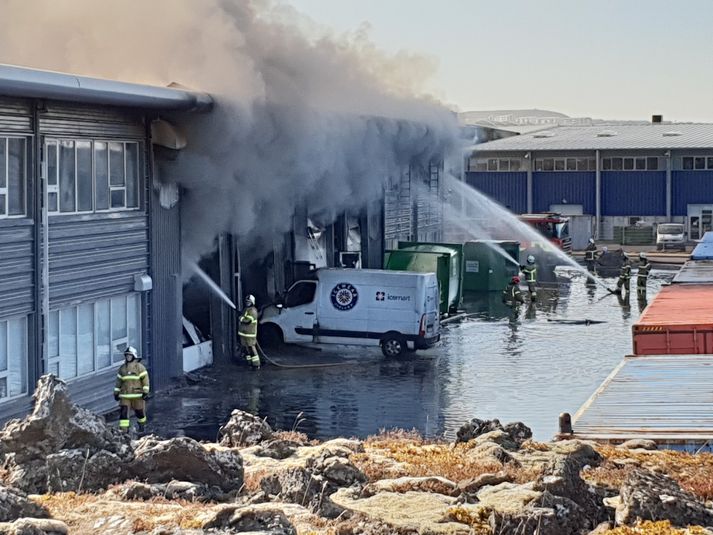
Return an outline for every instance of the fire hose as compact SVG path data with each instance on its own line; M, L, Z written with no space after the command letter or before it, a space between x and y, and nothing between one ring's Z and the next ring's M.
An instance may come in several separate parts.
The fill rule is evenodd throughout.
M256 342L256 346L261 357L274 366L281 368L290 369L311 368L315 368L334 367L347 365L352 363L348 362L318 363L310 364L288 365L279 363L269 357L262 348L258 342Z

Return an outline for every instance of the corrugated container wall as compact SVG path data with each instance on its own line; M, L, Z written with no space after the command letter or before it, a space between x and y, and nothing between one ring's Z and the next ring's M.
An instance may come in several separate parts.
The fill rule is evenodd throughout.
M592 172L533 172L533 206L534 212L549 212L551 205L564 204L582 205L584 214L595 214L595 195L596 173Z
M713 204L713 174L709 171L672 171L672 214L675 216L684 216L688 215L688 204Z
M645 216L661 215L666 213L666 171L648 171L644 172L628 171L601 171L602 189L602 216L626 216L630 215Z
M527 209L527 172L466 172L466 183L497 202L504 206L509 210L515 213L525 213Z

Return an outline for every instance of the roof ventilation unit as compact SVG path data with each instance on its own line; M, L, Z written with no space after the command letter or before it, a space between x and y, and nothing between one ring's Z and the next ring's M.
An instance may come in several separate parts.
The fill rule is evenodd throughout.
M596 134L596 137L613 137L619 134L615 131L611 130L605 130Z
M550 138L555 136L554 132L548 131L542 131L544 132L540 132L533 134L534 139L535 138Z
M667 131L662 134L665 137L672 137L681 136L682 134L682 132L678 131Z

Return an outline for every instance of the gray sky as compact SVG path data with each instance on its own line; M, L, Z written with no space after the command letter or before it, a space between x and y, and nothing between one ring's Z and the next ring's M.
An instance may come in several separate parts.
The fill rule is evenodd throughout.
M370 37L377 46L390 53L404 50L426 56L436 62L437 71L427 87L435 96L463 111L472 110L531 108L549 109L576 116L616 119L649 119L652 114L661 112L668 121L713 121L713 0L299 0L283 0L317 22L338 32L355 31L366 22L370 27Z

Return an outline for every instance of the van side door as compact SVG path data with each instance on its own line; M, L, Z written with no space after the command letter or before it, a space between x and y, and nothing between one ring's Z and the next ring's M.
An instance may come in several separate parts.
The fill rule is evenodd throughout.
M313 331L316 320L317 304L317 281L297 281L288 291L284 301L284 309L282 313L289 315L290 322L281 322L284 329L285 341L290 342L311 342L313 338Z

